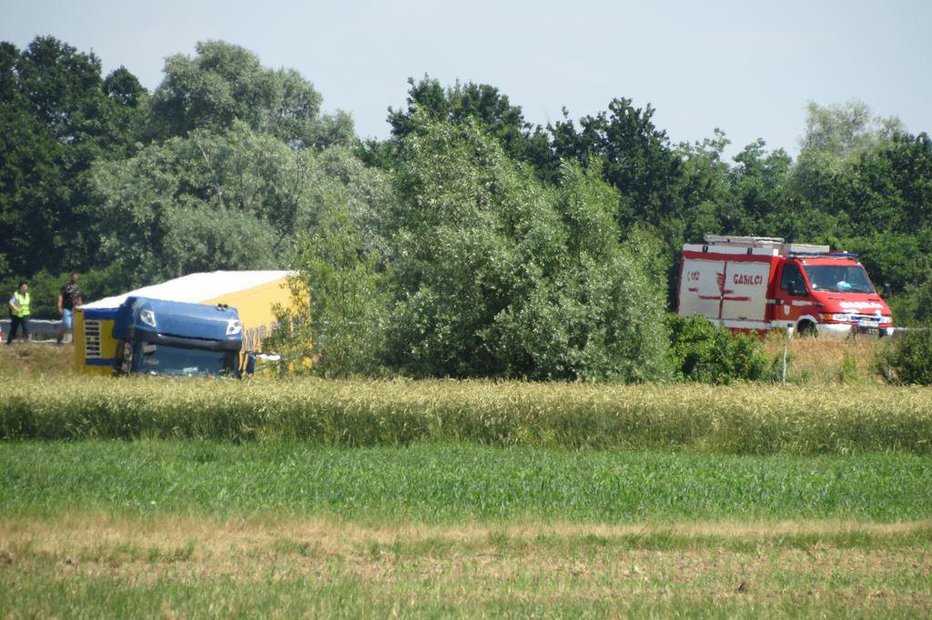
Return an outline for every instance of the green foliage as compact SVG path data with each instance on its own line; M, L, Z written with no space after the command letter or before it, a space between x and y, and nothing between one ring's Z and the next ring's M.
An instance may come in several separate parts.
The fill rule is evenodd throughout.
M189 273L224 268L275 268L285 261L275 258L276 242L299 222L300 197L288 195L302 175L293 152L274 138L257 135L241 125L225 134L195 132L190 136L148 146L130 159L100 164L95 171L94 184L101 206L97 214L103 257L108 263L118 265L121 286L141 285Z
M37 37L25 50L0 42L0 225L6 234L0 252L0 287L24 277L34 280L39 312L50 310L59 275L73 269L88 274L89 298L199 270L285 267L294 258L297 238L314 235L327 205L344 204L363 255L375 257L391 286L394 306L385 362L391 370L420 375L637 380L667 377L662 291L668 308L675 305L674 259L684 241L697 242L707 233L776 236L858 252L879 289L889 287L897 325L917 325L927 320L932 243L932 143L926 133L907 134L896 118L877 118L863 102L808 107L802 150L796 159L757 140L724 162L727 137L718 129L710 139L672 147L663 129L654 125L654 108L615 97L605 111L541 128L527 124L521 108L491 84L458 83L445 87L434 79L409 80L407 107L389 111L392 138L360 145L347 113L321 114L321 95L297 71L264 67L253 52L220 40L198 43L194 56L174 55L166 59L164 80L151 96L123 66L103 78L99 60L51 37Z
M555 180L559 161L552 156L548 138L540 127L534 127L524 119L522 108L511 104L508 98L493 86L469 82L464 85L458 81L451 87L443 88L437 80L426 76L417 83L413 78L408 78L409 90L406 110L389 109L388 121L392 128L392 134L396 142L421 129L423 119L453 123L474 122L489 136L496 140L511 159L532 164L541 178ZM373 146L368 155L371 161L378 162L378 146Z
M913 329L894 338L889 346L879 353L876 363L878 369L888 381L898 384L909 384L932 385L932 331L932 327Z
M237 122L244 123L253 131L274 136L283 142L294 146L322 148L335 145L350 146L355 139L351 118L342 112L332 117L320 117L321 96L310 83L293 70L264 68L255 54L241 47L221 41L207 41L196 44L196 56L192 58L179 54L166 59L163 81L153 94L152 109L152 123L156 136L161 139L185 135L197 129L222 132L233 128Z
M670 313L666 318L670 329L671 354L680 377L687 380L708 383L729 383L735 380L759 380L769 378L774 364L763 350L761 341L754 336L733 333L725 328L715 326L702 316L683 317Z
M55 273L72 269L84 270L92 263L98 242L91 225L92 200L89 195L89 169L95 160L125 156L136 138L134 131L142 114L144 98L140 92L133 99L114 96L117 91L130 89L135 78L122 68L103 81L99 59L50 37L38 37L23 51L8 43L0 44L0 123L3 129L0 139L0 226L3 230L4 240L0 260L0 278L8 271L17 277L28 277L42 270Z
M314 227L324 206L336 199L343 200L361 225L367 243L376 247L380 242L373 227L374 211L387 198L388 186L379 173L367 171L344 149L333 148L321 153L295 150L274 137L254 131L237 121L231 130L218 133L202 130L146 147L130 159L102 164L95 169L94 184L101 206L96 213L103 257L120 274L114 284L132 287L193 272L220 269L283 268L290 259L296 234Z
M729 171L733 197L722 221L723 226L733 226L731 230L725 227L724 232L766 236L782 236L788 239L808 239L812 232L812 220L808 217L796 217L794 213L800 207L789 202L788 197L793 176L792 159L783 149L768 151L763 140L758 140L744 148L734 159L737 165Z
M679 206L676 194L682 174L682 162L670 146L666 133L653 124L654 107L648 105L644 108L635 108L630 99L616 98L609 103L608 111L580 119L578 131L572 120L559 121L551 128L553 148L557 157L576 159L585 164L593 160L601 160L603 164L603 178L621 194L617 212L617 221L624 227L637 223L657 225L666 217L678 214Z
M684 215L685 239L699 240L706 234L714 234L714 231L740 231L743 224L738 216L741 212L733 208L731 197L731 180L729 176L730 168L726 162L722 160L723 151L730 142L721 130L716 129L714 138L691 144L680 144L676 152L683 162L683 176L679 191L682 203L688 207Z
M293 308L280 312L279 323L293 327L281 330L271 347L284 353L299 370L307 360L310 369L321 376L330 377L375 373L381 347L385 306L380 274L375 271L376 257L367 253L357 228L344 204L336 204L324 213L314 233L298 241L297 275L290 280Z
M915 136L898 134L868 150L862 151L852 163L850 171L843 180L850 190L842 206L851 218L851 228L856 234L869 235L882 231L891 233L912 235L930 230L932 223L932 141L926 133Z
M885 118L877 117L863 101L853 100L841 105L822 106L810 101L807 106L806 128L801 144L803 150L824 152L840 159L868 150L879 142L903 131L903 123L895 117Z
M495 142L474 122L436 122L416 114L421 129L405 138L396 178L397 205L389 212L388 225L398 249L394 267L397 303L389 343L390 363L418 376L490 376L639 380L664 377L665 339L661 320L662 292L653 287L641 258L617 242L620 234L613 217L617 194L598 179L598 171L565 164L561 171L561 185L556 189L542 186L528 169L515 165Z
M915 286L909 286L904 293L893 297L888 301L893 312L894 319L897 325L915 327L932 325L932 277L928 277L925 281Z

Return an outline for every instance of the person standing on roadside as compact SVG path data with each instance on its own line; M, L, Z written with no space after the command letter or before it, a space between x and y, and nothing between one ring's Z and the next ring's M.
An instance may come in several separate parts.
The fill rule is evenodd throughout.
M18 330L22 328L22 338L23 342L28 342L30 335L29 329L30 307L30 296L28 292L28 282L22 281L19 285L18 289L9 300L8 304L10 308L11 316L11 320L10 331L7 340L7 345L11 344L15 337Z
M75 272L70 272L69 280L60 290L57 303L59 313L62 319L57 340L57 344L62 344L64 340L65 335L71 332L73 328L73 309L83 303L83 296L78 286L78 274Z

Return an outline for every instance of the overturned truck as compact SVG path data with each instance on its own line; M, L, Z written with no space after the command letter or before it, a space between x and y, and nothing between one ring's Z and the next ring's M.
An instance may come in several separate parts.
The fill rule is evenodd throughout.
M242 348L242 328L237 310L221 304L215 306L167 301L130 296L115 312L112 336L117 342L117 356L112 362L112 369L122 374L147 374L189 376L199 375L216 376L240 376L240 352Z
M292 302L287 283L290 271L219 271L193 274L87 304L76 309L74 330L76 368L83 374L117 374L238 375L250 361L247 354L261 352L262 344L276 326L276 307L288 308Z

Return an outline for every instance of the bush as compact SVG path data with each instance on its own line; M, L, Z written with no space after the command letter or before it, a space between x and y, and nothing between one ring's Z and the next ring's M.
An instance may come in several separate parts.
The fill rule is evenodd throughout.
M729 383L734 380L758 380L770 378L774 364L763 350L761 341L754 337L742 334L735 334L724 328L716 326L703 317L696 316L686 317L670 314L667 321L670 332L671 345L670 349L674 367L682 379L707 383Z
M631 234L625 243L615 215L620 195L600 178L600 168L562 164L557 188L541 184L530 169L513 164L497 142L473 123L458 125L421 120L424 130L405 137L395 179L397 200L386 215L386 227L397 248L391 271L395 302L386 337L386 366L415 377L480 377L575 380L645 381L666 379L670 375L667 363L662 276L644 259L659 255L658 242L642 232Z
M905 292L894 296L887 300L893 312L894 321L897 326L919 326L932 324L932 275L923 282L915 286L907 287Z
M880 352L876 361L877 368L888 382L900 384L909 384L932 385L932 332L932 328L920 328L915 330L911 330L893 339L891 343Z

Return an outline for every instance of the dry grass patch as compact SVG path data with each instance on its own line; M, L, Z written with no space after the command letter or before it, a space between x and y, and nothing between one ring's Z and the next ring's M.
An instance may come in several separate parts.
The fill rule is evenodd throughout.
M0 524L0 596L24 580L51 584L110 584L117 591L151 591L166 587L215 588L235 600L238 592L278 591L328 593L335 587L340 601L357 596L359 605L406 609L445 609L455 615L468 615L476 606L490 614L503 609L546 610L583 608L594 603L615 613L643 610L643 604L669 611L683 607L783 611L800 604L819 609L856 609L868 615L917 612L932 607L932 561L928 553L932 539L932 521L886 524L852 522L705 523L678 525L597 525L530 523L497 526L366 526L323 520L114 519L109 517L72 516L49 520L2 520Z
M788 342L789 365L787 376L788 381L815 385L863 383L871 385L879 385L884 383L883 378L873 370L873 363L876 356L889 340L873 337L861 336L846 339L832 338L794 338ZM764 347L768 354L775 356L782 355L784 341L782 336L772 335L765 340Z

